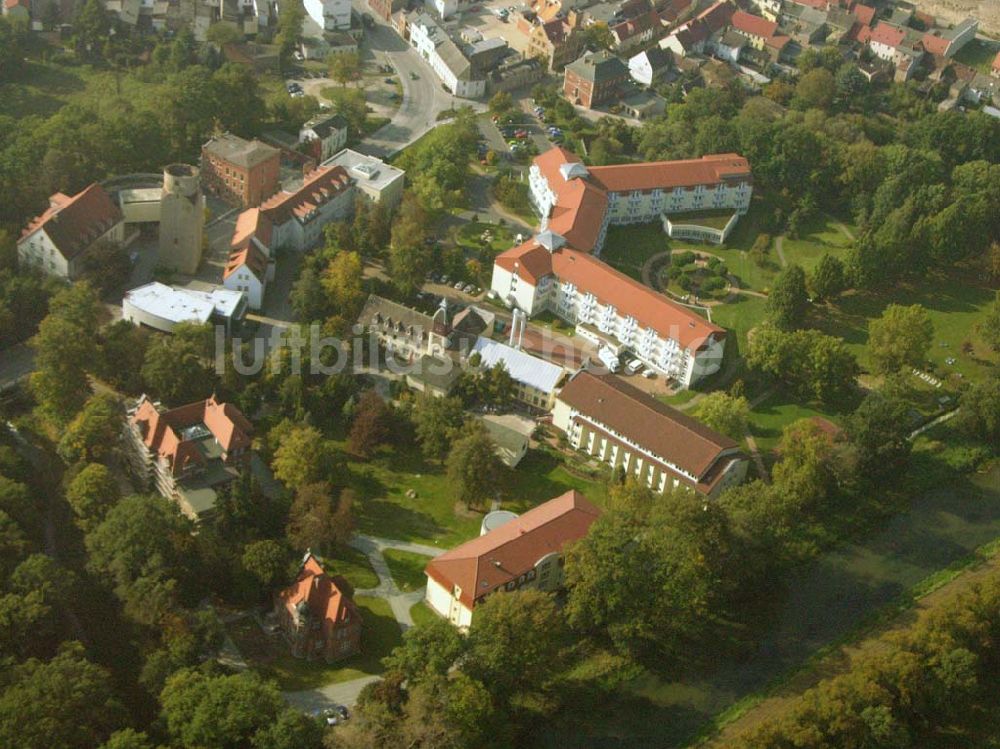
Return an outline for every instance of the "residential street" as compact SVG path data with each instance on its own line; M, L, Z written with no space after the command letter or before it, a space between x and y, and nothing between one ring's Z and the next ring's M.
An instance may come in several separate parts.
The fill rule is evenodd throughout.
M439 80L427 62L390 27L375 16L375 26L366 30L365 44L378 62L392 65L403 87L402 102L392 121L355 146L355 150L382 158L390 157L421 136L436 124L438 113L454 106L468 104L483 110L484 104L456 98L442 88ZM355 2L355 9L360 13L370 12L366 4ZM417 79L410 78L410 71L416 72Z

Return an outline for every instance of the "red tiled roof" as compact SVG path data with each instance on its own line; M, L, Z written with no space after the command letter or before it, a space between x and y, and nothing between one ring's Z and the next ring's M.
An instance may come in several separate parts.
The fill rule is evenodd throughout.
M658 13L661 20L667 23L673 23L686 10L691 6L693 0L667 0L666 4L659 9Z
M310 553L303 563L295 582L280 593L281 602L291 613L299 604L305 603L314 619L335 626L361 619L361 615L346 589L350 586L340 577L331 577L327 575L317 559Z
M903 30L884 22L879 22L870 33L869 43L879 43L894 48L899 46L905 38L905 33Z
M250 447L253 430L252 425L234 405L226 403L218 403L213 396L208 399L169 410L160 412L150 400L143 398L131 419L132 423L138 426L144 443L148 448L169 461L174 475L178 474L189 464L203 460L194 440L182 440L178 434L179 430L199 424L204 424L227 453L236 448Z
M238 217L231 242L231 249L239 249L245 247L249 240L254 238L266 247L270 246L273 228L271 221L259 208L252 208L242 212Z
M719 30L728 24L735 10L734 6L725 0L721 0L708 8L695 18L705 25L709 32L709 35Z
M534 568L537 562L546 555L560 552L565 544L583 538L601 512L579 492L572 490L533 509L486 534L465 543L431 560L426 568L426 574L450 592L458 585L460 589L459 600L470 609L474 607L476 599L500 589Z
M23 7L29 10L30 6L29 0L5 0L4 6L8 9L12 9L16 7Z
M582 179L574 179L564 183L558 193L558 200L552 209L547 228L565 238L572 246L585 251L592 251L595 247L607 209L608 200L604 191L591 183Z
M856 4L850 12L865 26L871 26L876 14L876 9L870 6L862 4Z
M944 56L949 48L950 41L938 35L941 32L929 32L924 34L921 41L926 52L939 56Z
M651 162L594 167L589 168L591 179L610 192L617 192L684 187L688 188L700 185L712 185L727 180L751 181L752 176L748 160L736 154L715 154L687 160Z
M261 210L275 225L281 225L295 217L304 223L313 211L325 204L350 187L352 179L342 165L341 166L320 167L307 175L302 187L292 193L280 193L270 198L261 205Z
M673 464L697 479L686 483L694 485L707 475L724 451L734 451L738 446L736 442L681 412L670 407L614 375L598 376L584 370L573 377L559 393L558 400L652 453L661 459Z
M31 220L20 236L24 239L40 229L44 230L59 251L68 260L72 260L123 219L121 212L101 186L95 182L76 195L71 197L58 192L50 197L50 206L43 214Z
M828 0L792 0L794 3L816 9L817 10L828 10Z
M734 29L748 35L760 37L766 39L774 36L778 28L778 24L767 20L761 17L738 10L732 15L731 24Z
M223 279L227 279L238 270L245 266L261 281L265 279L269 257L252 242L248 242L242 249L234 250L230 255L224 270Z
M533 239L498 256L495 262L502 268L523 278L534 286L544 276L554 274L561 280L571 283L582 291L593 293L601 305L610 304L622 315L632 316L641 328L652 328L662 337L676 339L682 348L695 351L703 347L710 336L720 339L725 336L725 330L710 323L706 319L614 269L586 253L563 247L551 253Z
M542 30L547 39L554 45L561 44L569 35L572 30L568 23L561 19L555 19L541 25Z
M619 42L625 41L633 37L641 34L651 29L658 27L660 23L659 18L655 11L650 11L631 19L627 20L612 27L611 30Z

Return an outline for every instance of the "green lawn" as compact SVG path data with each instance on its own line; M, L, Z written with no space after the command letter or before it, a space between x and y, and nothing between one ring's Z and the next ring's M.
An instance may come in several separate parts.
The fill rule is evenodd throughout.
M425 460L415 445L407 445L383 452L367 463L350 462L348 480L359 496L357 519L359 532L388 538L418 542L447 549L478 535L483 514L469 510L455 501L443 467ZM603 477L581 476L571 472L556 455L543 450L532 450L516 469L507 473L503 485L498 487L505 508L521 513L572 488L578 489L597 502L604 502ZM405 495L410 488L417 493L412 498Z
M834 218L821 215L805 226L796 240L786 237L783 241L783 254L789 264L797 264L811 273L825 253L843 258L852 242L848 236L836 226Z
M959 62L975 69L984 74L990 74L992 63L1000 49L1000 43L994 41L979 39L970 40L953 58Z
M797 402L779 390L757 405L750 413L749 427L759 448L763 451L770 451L777 445L783 429L790 424L801 419L819 417L836 422L837 416L826 411L820 411L813 407Z
M401 591L408 592L423 588L426 584L426 577L424 570L431 558L425 555L394 549L386 549L383 554L395 582Z
M759 297L744 295L738 295L734 301L712 307L712 322L725 328L732 334L735 334L741 352L746 350L747 336L748 331L762 322L765 316L766 299ZM729 356L729 349L725 354Z
M34 115L49 117L64 105L74 102L108 98L113 95L115 84L113 72L97 70L85 65L72 67L32 61L26 64L17 82L0 84L0 99L4 104L4 113L16 119ZM124 76L121 81L123 97L128 98L133 94L139 97L143 92L134 90L144 85ZM156 87L147 85L147 89Z
M606 263L635 279L641 280L641 270L647 259L671 248L661 224L655 223L609 227L606 239L600 257Z
M997 365L998 357L974 333L975 325L983 319L994 298L994 293L978 276L956 275L928 277L921 285L897 284L885 291L847 294L833 304L814 310L813 325L825 332L843 338L865 368L870 366L867 347L869 321L879 316L888 304L920 304L928 311L934 326L935 334L928 357L938 377L958 386L961 380L978 380L986 376L990 368ZM971 355L962 351L963 343L968 341L974 346ZM955 364L946 364L947 358L955 358Z
M242 654L252 667L266 678L274 679L281 690L292 691L308 689L327 684L347 681L364 676L382 673L381 660L401 643L401 632L386 599L358 597L354 600L361 612L364 622L362 632L362 652L358 655L341 662L329 664L322 660L314 661L293 657L286 642L280 635L271 636L265 635L253 619L247 618L228 626L228 632Z
M513 243L513 235L509 228L496 224L473 221L461 227L457 235L456 240L458 245L476 251L496 254L509 249ZM492 240L484 241L482 237L487 230L492 234Z
M421 601L410 608L410 613L416 625L422 625L441 618L427 605L425 601Z
M344 577L356 590L374 588L378 586L379 580L377 575L371 566L365 554L351 547L337 549L335 554L325 556L323 561L329 568L330 574L336 574Z

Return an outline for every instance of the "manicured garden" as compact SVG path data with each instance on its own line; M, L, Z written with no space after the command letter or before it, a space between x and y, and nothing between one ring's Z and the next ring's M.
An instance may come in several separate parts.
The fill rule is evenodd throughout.
M674 250L671 255L668 263L657 267L654 278L654 285L661 289L665 289L677 297L685 298L689 296L701 300L711 299L718 300L726 298L729 292L728 268L721 259L713 255L704 255L691 250Z
M514 238L513 234L509 228L497 224L475 221L462 225L455 235L455 241L458 246L477 252L492 254L497 254L506 250L512 246Z
M401 631L386 599L358 596L355 601L359 608L364 621L360 654L338 663L327 663L323 660L309 660L292 656L288 644L281 634L266 635L253 618L247 617L228 626L227 631L240 652L253 669L266 678L273 678L281 690L292 691L308 689L328 684L339 683L382 672L381 660L401 643Z
M604 245L600 255L601 260L636 280L641 280L641 271L648 258L670 249L670 243L663 231L662 224L656 223L609 227Z

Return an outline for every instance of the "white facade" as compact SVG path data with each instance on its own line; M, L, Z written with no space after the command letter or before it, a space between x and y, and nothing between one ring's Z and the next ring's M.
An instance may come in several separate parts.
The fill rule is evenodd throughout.
M325 31L349 30L351 26L351 0L304 0L304 7L309 16Z
M484 96L486 88L486 79L474 72L468 60L454 42L425 14L419 16L412 21L410 27L410 43L430 65L437 76L451 93L461 98L475 99Z
M341 128L331 128L329 133L325 138L321 136L307 124L300 129L299 138L299 143L316 140L320 141L320 161L325 161L331 157L346 146L348 135L348 130L346 126Z
M18 241L17 246L18 259L21 266L35 268L47 274L68 280L74 280L79 277L83 270L83 264L87 251L80 252L71 260L67 260L42 226ZM120 221L90 244L106 241L122 244L125 240L124 221Z
M301 251L311 248L320 241L324 227L333 221L344 219L353 211L355 192L353 185L340 192L327 202L317 207L310 213L302 217L293 216L281 223L274 222L271 245L276 248L285 248Z
M458 594L447 590L428 575L425 600L432 609L460 629L465 630L471 625L472 611L458 600Z
M591 417L574 409L564 402L557 399L553 412L553 426L565 433L574 449L581 450L611 466L612 470L622 469L648 488L660 493L681 485L692 486L698 484L700 477L694 475L672 462L668 456L658 455ZM726 489L741 483L746 475L748 465L745 458L736 459L738 450L734 449L720 453L718 460L727 462L722 476L713 486L709 496L716 497Z
M647 86L652 86L655 75L655 72L646 52L645 51L632 56L628 61L628 65L630 77L638 83Z
M267 273L262 279L244 263L227 276L223 281L224 288L243 293L247 300L248 307L252 310L261 310L266 290L267 280Z
M495 264L491 287L502 299L514 304L532 316L548 310L568 323L577 325L576 333L595 343L611 342L617 351L629 350L647 366L687 387L720 369L723 360L724 342L713 338L698 351L682 350L677 340L660 334L651 327L641 328L634 318L620 314L613 305L602 301L593 290L578 288L551 275L542 278L536 286Z

